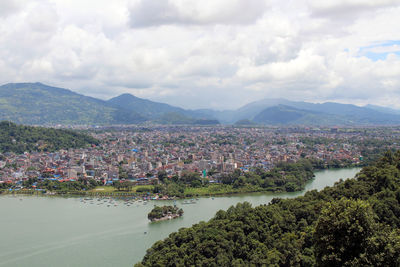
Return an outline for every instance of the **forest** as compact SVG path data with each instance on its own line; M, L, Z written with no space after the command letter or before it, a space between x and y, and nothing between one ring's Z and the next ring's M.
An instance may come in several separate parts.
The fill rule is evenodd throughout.
M84 147L90 145L99 145L99 140L85 134L84 134L69 130L38 127L18 125L7 121L2 121L0 124L0 153L11 152L19 154L27 152L39 151L50 152L56 151L61 149L78 148Z
M319 192L315 190L308 192L303 196L292 199L273 199L270 204L253 207L248 203L240 203L224 211L220 210L210 221L196 224L189 228L183 228L163 240L157 242L149 249L141 262L136 264L135 267L144 266L400 266L400 152L393 153L388 151L382 158L369 166L363 168L355 178L337 182L334 186L326 188Z

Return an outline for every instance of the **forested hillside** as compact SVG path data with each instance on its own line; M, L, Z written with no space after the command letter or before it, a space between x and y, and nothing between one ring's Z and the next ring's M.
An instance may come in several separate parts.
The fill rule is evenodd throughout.
M220 123L211 117L191 111L161 103L151 101L126 94L120 96L107 101L87 96L82 95L66 89L54 87L39 83L10 83L0 86L0 120L5 120L18 123L43 125L62 124L82 124L86 125L91 124L107 125L114 124L139 124L148 121L165 124L173 124L212 125Z
M274 199L270 204L253 207L248 203L239 204L224 211L220 211L208 222L201 222L189 228L181 229L164 240L156 242L147 252L142 262L135 266L400 266L400 152L395 153L387 152L383 158L371 166L363 168L356 178L338 182L335 186L326 188L320 192L314 191L307 192L304 196L293 199Z
M10 122L4 121L0 123L0 152L10 152L19 153L35 151L53 151L61 149L76 148L84 147L91 144L99 144L98 140L90 136L69 130L37 127L17 125Z
M4 120L26 124L38 124L42 125L49 124L111 124L140 123L147 119L135 112L116 108L111 106L106 102L102 100L78 94L66 89L48 86L40 83L13 83L0 86L0 120Z

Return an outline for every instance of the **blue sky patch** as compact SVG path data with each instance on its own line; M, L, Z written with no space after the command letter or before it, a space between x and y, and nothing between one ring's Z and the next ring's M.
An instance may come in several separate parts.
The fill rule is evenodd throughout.
M374 61L383 60L385 60L388 54L395 54L400 56L400 40L390 40L392 41L387 41L383 43L378 43L373 45L362 47L360 49L358 55L359 57L364 56Z

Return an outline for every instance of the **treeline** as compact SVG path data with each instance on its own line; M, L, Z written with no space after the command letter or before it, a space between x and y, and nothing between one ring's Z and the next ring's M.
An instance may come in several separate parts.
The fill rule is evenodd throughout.
M31 189L36 188L44 189L50 191L64 192L79 191L87 191L95 188L95 187L103 185L102 181L97 181L93 179L86 179L80 178L74 181L67 181L61 182L57 180L45 179L30 178L24 181L20 184L25 188Z
M210 194L214 193L217 187L226 193L243 192L276 191L283 191L292 192L300 190L304 188L306 182L314 177L313 170L313 165L311 160L303 159L295 163L288 163L282 162L272 169L268 171L261 168L257 168L252 171L244 172L238 169L231 173L224 173L217 180L220 184L210 184L208 179L202 178L198 173L190 172L182 172L181 176L176 175L169 179L165 171L160 171L158 174L160 184L154 186L153 193L157 193L170 196L185 197L190 197L194 194L184 192L189 188L210 188Z
M220 179L222 183L231 185L235 188L245 187L250 185L259 187L267 190L268 191L281 191L294 192L303 189L306 182L314 177L313 168L311 161L303 159L295 163L290 163L282 162L277 164L273 169L266 171L261 168L257 168L253 171L247 172L242 174L238 169L235 172L223 175Z
M338 159L324 160L313 158L308 158L308 159L311 163L315 171L316 170L332 169L339 168L345 168L359 166L363 165L361 164L355 164L349 159Z
M242 203L230 208L226 211L219 211L209 222L202 222L191 227L181 229L164 240L156 242L147 252L141 263L135 266L400 266L400 152L393 153L387 152L384 157L371 166L363 168L356 178L338 182L332 187L328 187L319 192L315 190L307 192L304 196L293 199L273 199L270 204L253 208L249 203Z
M39 151L49 152L62 149L79 148L92 144L98 145L100 141L88 135L79 133L71 130L37 127L18 125L3 120L0 124L0 153L13 152L18 154L26 152Z

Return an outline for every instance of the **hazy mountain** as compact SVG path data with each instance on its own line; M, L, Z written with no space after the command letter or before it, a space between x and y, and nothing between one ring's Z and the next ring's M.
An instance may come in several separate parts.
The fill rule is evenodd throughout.
M341 116L308 110L298 109L290 106L282 105L278 105L276 106L268 107L255 116L253 120L254 121L260 124L271 125L330 125L337 124L344 125L351 123Z
M240 120L234 123L236 124L233 125L240 126L253 126L257 125L257 123L248 119L244 119Z
M157 123L165 124L180 125L178 124L187 125L215 125L219 124L219 120L207 119L201 119L190 117L187 116L180 113L172 112L169 112L165 113L160 117L157 119L153 121Z
M382 107L378 108L369 106L367 107L361 107L349 104L344 104L329 102L320 104L296 101L291 101L284 99L266 99L250 103L236 110L214 111L207 110L208 114L213 116L223 123L231 124L243 120L253 120L253 122L276 125L286 124L339 125L385 125L400 124L400 112Z
M394 109L386 107L379 106L375 105L369 105L371 104L367 105L364 107L371 109L381 112L391 114L400 115L400 110L396 109Z
M176 107L166 104L139 98L129 94L124 94L106 101L82 95L66 89L48 86L40 83L11 83L0 86L0 120L7 120L19 123L30 124L123 124L135 124L147 121L170 124L197 124L201 125L216 124L220 123L211 117L197 112Z
M153 119L157 119L161 117L166 113L172 112L182 114L186 114L186 110L163 103L154 102L146 99L139 98L130 94L123 94L106 101L113 106L135 112L140 112L140 114L149 118Z
M7 120L19 123L30 124L132 124L141 123L146 121L167 124L212 125L220 123L233 124L238 121L242 124L252 122L275 125L301 124L320 125L400 125L400 111L372 105L361 107L349 104L343 104L328 102L320 104L290 101L285 99L266 99L250 103L236 110L215 111L210 109L188 110L166 104L139 98L129 94L124 94L105 101L75 93L69 90L45 85L40 83L10 83L0 87L0 120Z
M354 125L381 125L400 124L400 116L398 115L386 113L365 107L361 107L349 104L344 104L329 102L318 104L303 102L291 102L290 106L301 109L313 111L332 115L336 115L335 120L340 117L340 120L345 120L345 124ZM334 121L328 121L327 124L338 124Z
M109 100L108 101L112 106L130 111L137 112L153 121L158 123L171 124L198 124L202 125L213 124L219 124L218 120L215 120L213 116L199 111L187 110L178 107L172 106L168 104L156 102L145 99L139 98L130 94L123 94Z
M295 102L285 101L286 105L281 104L274 106L269 106L253 117L253 120L259 123L275 125L285 124L308 125L387 125L400 124L400 115L391 114L385 113L368 108L355 106L356 105L334 103L330 102L318 104L303 102Z
M103 124L126 123L140 123L147 119L135 112L130 112L110 106L107 102L94 98L78 94L66 89L48 86L40 83L11 83L0 86L0 120L7 120L19 123L30 124Z
M198 110L201 112L208 114L209 116L213 116L217 119L223 123L231 124L242 120L251 120L259 113L266 108L279 105L287 105L293 102L283 99L266 99L258 101L252 102L243 106L238 109L234 110L225 110L221 111L205 110Z

